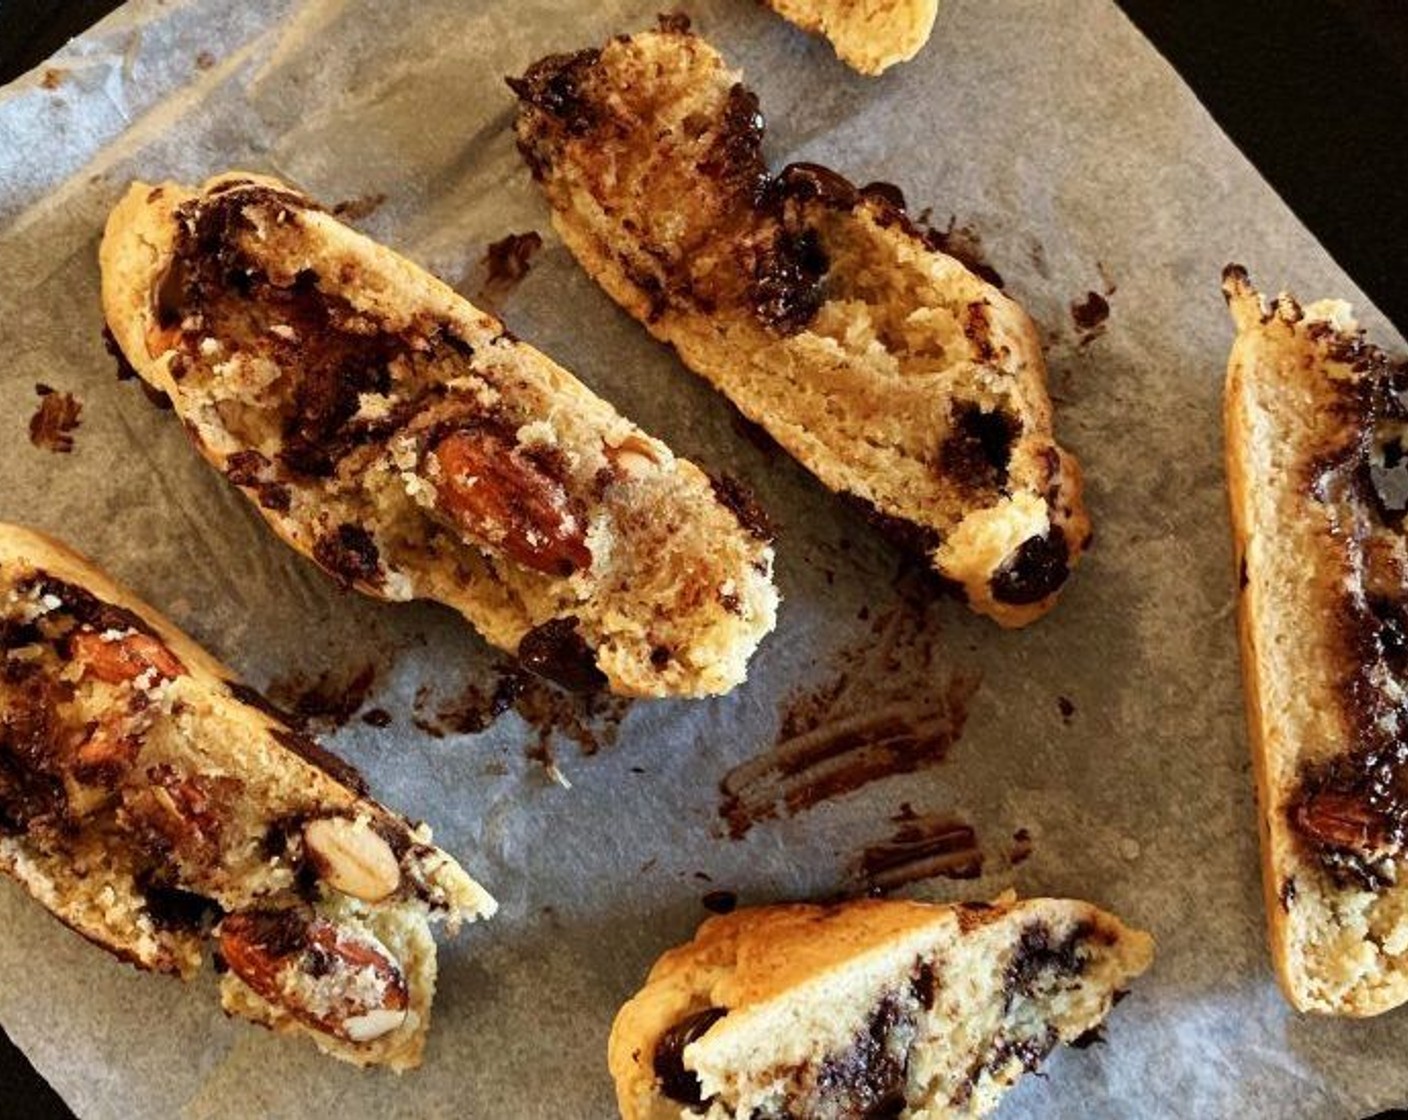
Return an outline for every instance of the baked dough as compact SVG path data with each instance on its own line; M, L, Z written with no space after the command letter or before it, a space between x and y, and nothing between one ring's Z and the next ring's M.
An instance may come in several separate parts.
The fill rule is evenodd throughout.
M862 74L876 76L895 64L913 58L929 39L938 9L938 0L766 0L768 6L789 21L806 31L826 37L832 44L839 58Z
M1258 790L1266 905L1273 959L1287 997L1298 1010L1355 1016L1379 1013L1408 1001L1408 884L1403 881L1408 820L1408 691L1408 586L1403 518L1408 499L1408 367L1367 343L1343 300L1327 300L1303 306L1288 294L1266 303L1239 266L1228 266L1223 287L1238 329L1226 380L1226 454L1238 577L1243 676Z
M169 397L201 454L246 494L280 536L351 588L388 600L435 599L460 611L491 642L568 687L643 696L717 694L744 680L749 655L775 622L772 550L761 522L736 486L710 478L615 412L573 377L423 270L352 230L282 182L233 172L192 191L175 184L134 184L109 218L101 249L103 303L111 332L139 375Z
M925 558L978 611L1007 626L1024 626L1048 610L1090 535L1076 462L1054 442L1041 348L1032 322L1012 300L937 248L935 239L907 217L899 191L887 184L858 188L824 167L798 163L774 177L763 162L758 101L706 42L667 16L659 30L613 40L602 48L543 59L510 84L520 98L517 132L520 149L547 196L555 228L584 267L612 297L830 488L859 500L892 535Z
M1023 1072L1034 1069L1056 1044L1073 1042L1099 1026L1120 994L1152 962L1152 940L1085 902L1045 899L1017 902L1010 894L992 904L937 905L895 900L865 900L830 906L791 905L743 910L704 922L693 941L660 957L642 990L618 1013L610 1039L609 1062L624 1120L678 1120L682 1117L824 1120L865 1116L931 1118L984 1115Z
M429 922L443 919L450 929L493 913L497 904L446 853L432 846L430 830L394 814L371 798L357 772L297 731L172 624L59 542L17 526L0 525L0 868L71 929L139 968L191 977L199 968L207 935L226 968L219 983L223 1008L279 1031L309 1036L328 1054L353 1063L403 1070L419 1065L435 986L436 956Z

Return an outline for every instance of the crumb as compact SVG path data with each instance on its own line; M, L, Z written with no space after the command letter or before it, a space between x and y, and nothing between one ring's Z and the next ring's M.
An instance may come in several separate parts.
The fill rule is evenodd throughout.
M202 50L195 56L195 65L200 70L209 70L215 65L216 59L213 53L208 50Z
M41 398L39 407L29 421L29 437L32 444L38 448L58 453L71 453L74 446L72 433L80 424L81 402L70 393L54 391L50 386L41 383L35 386L36 393Z

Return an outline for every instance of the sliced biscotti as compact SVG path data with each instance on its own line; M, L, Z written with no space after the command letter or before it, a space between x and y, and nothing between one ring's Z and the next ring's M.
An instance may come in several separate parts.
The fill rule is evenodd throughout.
M1266 903L1274 963L1287 996L1298 1009L1344 1015L1371 1015L1408 1001L1408 882L1403 881L1408 827L1408 563L1403 520L1408 501L1408 367L1365 342L1346 303L1333 299L1302 306L1287 294L1266 303L1237 266L1226 271L1223 285L1238 330L1226 380L1226 455L1238 568L1242 666L1258 789Z
M627 695L698 695L725 692L745 678L748 657L776 620L771 547L748 499L636 428L562 369L424 271L340 222L277 180L231 173L192 191L174 184L134 185L110 216L101 251L104 310L112 333L138 374L170 397L199 451L254 502L276 533L347 585L383 599L433 598L460 611L494 644L571 688L602 687Z
M436 954L429 923L443 919L450 927L494 913L496 903L446 853L432 846L429 828L411 823L372 800L358 773L295 729L191 640L76 554L46 536L0 524L0 868L67 925L96 944L141 968L191 977L199 968L207 938L222 965L221 996L224 1009L281 1031L307 1035L323 1050L346 1061L401 1070L419 1065L435 986Z
M884 184L858 189L825 167L795 164L773 177L763 163L758 102L707 43L667 19L660 30L616 39L601 49L545 58L511 84L521 100L517 128L520 149L545 190L561 238L610 295L833 490L854 497L964 594L971 607L1010 627L1027 624L1048 610L1090 535L1077 465L1053 440L1041 349L1033 325L1015 303L945 253L906 215L897 190Z
M1152 940L1085 902L1045 899L1018 902L1007 896L993 904L930 905L916 902L867 900L825 907L793 905L743 910L705 922L692 942L660 957L642 990L617 1014L608 1058L624 1120L793 1118L811 1120L866 1116L951 1117L984 1115L1022 1073L1035 1068L1056 1045L1077 1040L1100 1025L1125 987L1152 962Z
M839 58L863 75L878 75L896 63L912 59L930 38L938 8L938 0L766 0L768 6L789 21L806 31L822 35L831 42Z

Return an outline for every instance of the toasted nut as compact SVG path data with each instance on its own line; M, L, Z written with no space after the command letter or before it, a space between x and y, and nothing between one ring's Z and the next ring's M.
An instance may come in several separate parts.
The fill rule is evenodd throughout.
M153 636L141 633L130 633L110 639L91 630L82 630L72 637L70 645L73 657L83 665L86 672L109 684L119 684L133 680L149 671L155 671L161 678L170 679L185 675L185 667L170 649Z
M630 476L641 477L660 465L661 460L655 448L647 438L633 433L625 437L618 445L605 447L605 453L608 459L617 469Z
M365 902L378 902L392 894L400 884L399 861L387 842L364 821L340 817L327 817L311 821L304 827L303 834L306 849L320 878L334 889Z
M404 973L382 944L371 935L345 928L298 910L246 911L228 915L218 928L220 952L232 972L262 998L312 1028L355 1043L367 1043L400 1027L407 1018L409 995Z
M438 507L461 529L528 568L549 575L566 576L591 566L592 558L580 520L571 510L565 487L520 452L505 437L480 429L459 430L442 439L429 453L430 478L436 489Z
M1367 858L1375 858L1390 854L1393 846L1389 840L1387 822L1361 798L1331 790L1321 790L1294 808L1294 820L1301 830L1318 843L1347 850Z

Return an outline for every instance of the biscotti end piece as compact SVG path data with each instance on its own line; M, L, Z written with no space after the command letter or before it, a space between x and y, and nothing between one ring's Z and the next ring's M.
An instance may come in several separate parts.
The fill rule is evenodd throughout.
M1049 610L1090 537L1077 462L1054 441L1042 350L1034 326L1014 301L939 248L939 238L908 217L899 190L883 183L859 188L824 166L795 163L774 176L763 161L759 103L706 41L666 19L659 30L615 39L601 48L545 58L510 83L520 100L517 130L520 149L546 194L561 239L610 295L831 489L860 503L884 532L933 567L973 608L1006 626L1026 625Z
M1057 1044L1073 1042L1099 1026L1119 996L1152 962L1153 940L1085 902L1005 897L991 904L936 905L894 900L866 900L824 907L793 905L743 910L704 922L693 941L660 957L643 989L617 1014L608 1058L624 1120L674 1120L699 1114L715 1120L768 1116L829 1117L878 1115L939 1117L983 1116L1022 1073L1035 1068Z
M1408 499L1408 367L1366 342L1345 302L1333 299L1303 306L1288 294L1265 302L1239 266L1228 266L1223 286L1237 329L1225 389L1226 455L1238 578L1242 668L1258 794L1266 905L1273 959L1287 999L1299 1010L1350 1016L1373 1015L1408 1001L1408 884L1402 880L1408 824L1408 726L1404 722L1408 660L1408 588L1403 519Z
M138 374L169 397L198 451L252 502L277 534L347 587L387 600L434 599L460 611L493 644L568 688L644 696L724 693L746 678L748 657L776 621L772 546L757 523L744 524L725 486L632 424L569 374L425 271L347 226L286 184L258 175L230 172L195 188L135 183L110 216L100 252L104 309L113 336Z
M878 75L893 65L913 58L928 41L937 15L938 0L767 0L768 5L782 17L806 31L824 36L831 42L839 58L863 75Z
M494 912L496 903L448 854L432 845L430 832L373 801L356 771L306 737L175 627L65 546L28 529L0 524L0 868L65 924L96 944L140 968L191 977L209 948L223 966L221 997L224 1009L281 1031L309 1036L324 1051L352 1063L404 1070L420 1064L434 992L436 951L429 924L443 920L450 930Z

